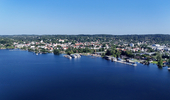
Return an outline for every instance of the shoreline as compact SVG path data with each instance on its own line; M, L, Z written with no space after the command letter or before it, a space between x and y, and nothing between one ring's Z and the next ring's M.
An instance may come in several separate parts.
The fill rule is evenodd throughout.
M3 48L4 49L1 48L0 50L18 50L25 51L32 52L36 54L49 54L47 53L51 54L55 54L53 52L41 53L43 52L35 53L34 51L30 51L18 48L11 48L13 49ZM88 53L77 53L82 56L88 56L95 57L98 58L96 57L100 58L104 58L100 55ZM141 63L139 64L148 65L141 62L146 61L144 60L140 60L134 59L134 62ZM148 64L156 64L157 66L157 61L153 61ZM165 65L161 67L168 67L169 69L169 66L168 65ZM65 53L60 53L63 54L68 55Z

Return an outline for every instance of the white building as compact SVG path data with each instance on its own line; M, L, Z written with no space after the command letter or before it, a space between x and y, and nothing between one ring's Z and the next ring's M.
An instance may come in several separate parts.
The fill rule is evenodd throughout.
M170 48L167 47L163 49L166 51L170 51Z
M34 46L30 46L30 48L34 49L36 47Z
M164 46L159 46L155 49L159 51L160 50L164 50Z
M16 45L19 44L15 42L12 44Z
M139 42L136 44L140 46L141 44L141 42Z
M161 45L157 44L153 44L152 46L159 47Z
M31 42L31 44L35 44L35 42Z
M64 40L60 39L59 42L64 42Z
M22 48L26 45L23 44L19 44L15 46L18 48Z
M42 48L47 49L47 47L45 46L38 46L38 48Z
M127 46L129 44L125 43L123 45Z
M41 40L40 43L43 43L43 40Z
M109 47L106 43L106 47L108 50Z
M134 44L132 43L130 43L130 47L134 47Z

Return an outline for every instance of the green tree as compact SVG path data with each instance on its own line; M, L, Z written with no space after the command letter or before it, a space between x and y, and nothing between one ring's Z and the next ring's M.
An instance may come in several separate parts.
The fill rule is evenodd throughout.
M158 61L162 59L162 56L159 52L157 55L157 59Z
M106 55L103 53L102 52L101 57L104 57Z
M159 52L157 55L158 65L158 67L162 67L163 65L162 56Z
M55 55L59 55L60 54L60 50L58 49L54 49L53 51Z
M158 67L162 67L163 66L163 62L161 58L158 62Z
M170 57L168 60L169 66L170 64Z
M70 55L74 53L72 50L70 51L68 51L67 54Z
M102 47L106 47L106 44L103 44Z

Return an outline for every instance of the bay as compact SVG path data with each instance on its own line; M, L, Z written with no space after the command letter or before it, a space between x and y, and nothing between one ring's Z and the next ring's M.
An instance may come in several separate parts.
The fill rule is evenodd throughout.
M64 58L62 54L58 56L51 54L44 54L36 55L32 53L27 51L15 50L0 50L0 100L144 100L148 100L152 99L157 100L164 99L168 99L170 92L170 73L167 69L167 67L159 68L155 65L151 64L148 66L140 64L136 67L119 63L111 62L101 58L94 58L83 56L79 59L71 59Z

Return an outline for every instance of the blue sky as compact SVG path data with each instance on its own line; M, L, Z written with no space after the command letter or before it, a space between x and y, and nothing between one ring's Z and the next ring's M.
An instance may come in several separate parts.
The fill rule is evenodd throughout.
M170 0L0 0L0 35L11 34L170 34Z

